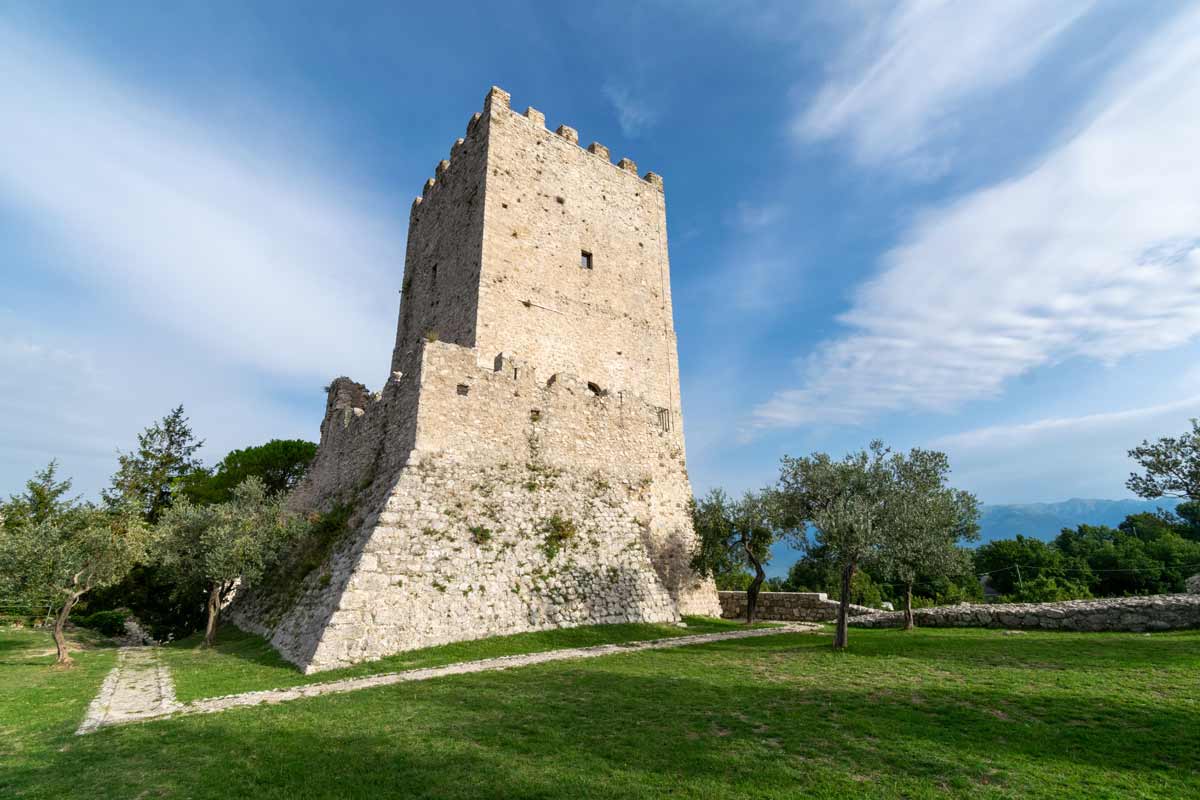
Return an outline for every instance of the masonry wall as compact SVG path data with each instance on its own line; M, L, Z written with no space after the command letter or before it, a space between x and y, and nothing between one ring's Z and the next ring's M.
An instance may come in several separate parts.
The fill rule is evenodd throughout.
M920 627L976 627L1078 631L1118 631L1139 632L1194 628L1200 627L1200 595L1180 594L1034 604L998 604L949 606L914 610L915 624ZM903 623L903 612L888 612L856 617L851 624L861 627L900 627Z
M301 488L308 501L327 506L332 497L356 496L363 511L354 521L355 532L320 568L309 575L292 606L283 610L250 591L230 611L239 625L266 635L283 655L309 672L328 669L409 649L467 639L554 627L631 621L672 622L689 613L716 615L719 611L711 581L699 580L687 565L694 536L686 509L690 490L676 437L663 430L655 407L634 398L595 395L575 377L561 374L550 380L513 359L497 359L492 369L478 367L478 351L440 342L424 343L416 370L394 379L379 397L367 396L361 415L340 406L364 398L339 382L323 430L322 451L340 452L366 467L347 472L344 461L317 462ZM405 430L412 414L412 448L400 462L382 430ZM358 490L340 483L347 478L359 480Z
M328 510L342 503L353 508L347 537L287 596L247 586L228 612L239 625L266 635L283 655L309 672L332 668L405 650L453 641L550 627L628 621L671 622L686 614L719 614L714 584L696 577L688 563L696 539L691 524L667 270L661 179L609 163L607 153L583 151L568 129L551 135L536 112L512 114L506 94L495 88L412 208L401 310L390 376L378 394L345 377L331 383L318 456L288 503L297 511ZM579 268L579 251L591 248L594 270Z
M488 140L488 120L477 113L468 125L465 137L455 141L449 159L441 161L411 207L400 311L391 371L413 370L421 342L428 338L470 347L476 345L485 202L484 204Z
M780 621L830 622L837 619L839 603L823 593L760 592L756 605L756 620ZM722 617L732 619L745 619L747 611L747 594L743 591L719 591L719 598ZM868 607L851 604L849 610L850 617L872 613L876 610Z
M578 133L564 126L557 134L546 129L541 112L515 113L508 108L508 96L493 94L490 102L487 188L477 345L482 353L514 352L547 375L569 371L607 391L632 393L679 416L678 362L672 316L664 198L661 179L650 174L643 180L632 161L612 164L608 150L599 144L590 151L578 145ZM593 254L593 269L580 267L583 251Z

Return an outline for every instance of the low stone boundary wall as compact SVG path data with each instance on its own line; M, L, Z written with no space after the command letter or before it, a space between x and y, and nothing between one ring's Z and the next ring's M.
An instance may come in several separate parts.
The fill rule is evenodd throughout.
M759 592L756 608L756 619L775 621L827 622L836 620L839 606L838 601L829 599L826 593L771 592ZM718 594L723 617L728 619L745 618L747 607L747 596L745 591L720 591ZM852 604L849 612L851 616L875 613L876 609Z
M1030 604L998 604L946 606L913 610L917 627L980 627L1018 629L1039 629L1094 632L1104 631L1142 632L1194 628L1200 628L1200 595L1178 594ZM852 626L872 628L903 626L903 612L876 613L851 619Z

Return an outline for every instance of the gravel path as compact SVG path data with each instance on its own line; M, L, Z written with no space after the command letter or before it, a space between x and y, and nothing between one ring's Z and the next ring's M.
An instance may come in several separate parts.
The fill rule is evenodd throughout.
M791 633L817 631L822 626L806 623L791 623L775 627L691 635L646 641L557 650L471 661L430 668L415 669L280 689L266 690L197 700L186 704L176 703L168 669L159 663L151 648L124 648L118 666L107 677L76 734L86 734L103 727L176 715L214 713L234 708L268 704L447 676L502 670L541 663L592 658L624 653L675 648L706 643Z
M153 647L122 647L119 652L117 665L106 677L98 694L91 704L76 734L85 734L102 727L161 717L175 712L184 707L176 701L173 682L168 668L158 658Z

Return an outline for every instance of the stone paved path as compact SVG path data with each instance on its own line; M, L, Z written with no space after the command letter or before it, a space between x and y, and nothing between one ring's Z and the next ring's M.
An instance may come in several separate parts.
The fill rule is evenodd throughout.
M819 631L822 626L808 623L790 623L774 627L682 636L671 638L506 656L434 667L402 671L286 688L260 691L197 700L186 704L176 703L168 671L151 655L155 666L147 668L145 660L138 662L139 677L134 677L127 654L150 648L129 648L122 652L122 661L107 678L77 734L86 734L101 727L176 715L214 713L234 708L282 702L446 676L501 670L549 662L593 658L616 654L673 648L706 643L790 633ZM163 676L152 683L148 676L151 671Z
M175 698L174 686L168 668L160 661L153 647L122 647L119 652L117 665L106 677L97 696L90 706L76 734L86 734L101 727L166 716L182 708Z

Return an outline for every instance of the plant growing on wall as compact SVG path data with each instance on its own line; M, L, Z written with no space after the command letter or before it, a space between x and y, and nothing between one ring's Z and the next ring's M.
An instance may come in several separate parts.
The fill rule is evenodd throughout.
M543 538L542 545L543 552L548 560L553 560L557 554L577 536L577 527L573 521L556 513L542 521L540 529Z

